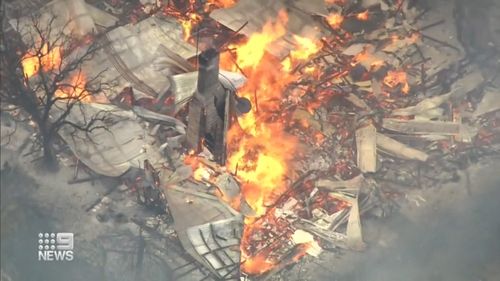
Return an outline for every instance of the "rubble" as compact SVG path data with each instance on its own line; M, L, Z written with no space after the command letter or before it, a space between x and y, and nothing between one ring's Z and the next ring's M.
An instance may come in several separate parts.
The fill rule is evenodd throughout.
M385 213L385 204L392 204L376 181L380 179L404 185L415 178L421 183L419 166L417 175L412 174L415 165L435 167L438 159L450 159L483 143L493 143L498 131L498 92L476 68L463 64L465 53L458 43L443 41L436 27L450 22L437 21L422 27L418 8L390 2L363 1L359 4L316 1L260 1L240 0L233 6L210 11L211 24L224 26L214 38L227 40L220 49L214 49L220 42L215 40L199 53L198 46L183 41L193 34L184 34L187 23L181 14L198 15L194 6L181 13L172 6L163 7L154 1L143 1L149 12L166 9L137 22L111 28L116 18L79 1L73 4L82 6L92 16L82 15L80 24L85 35L104 23L109 29L102 40L107 45L98 56L85 64L86 73L109 69L103 76L113 87L100 102L82 103L78 111L72 112L67 120L79 124L88 116L107 114L102 126L106 129L83 133L66 128L60 131L61 137L79 161L96 173L112 177L137 176L132 188L124 184L117 187L120 192L135 193L142 204L161 202L161 208L173 218L172 228L185 251L219 280L237 280L242 270L255 278L276 272L308 254L317 258L324 249L364 250L365 246L361 220L364 212ZM237 49L248 42L235 37L243 35L249 38L266 30L270 25L275 37L261 47L264 72L257 65L243 66L238 64ZM155 219L137 223L152 231L160 227ZM109 220L108 214L98 213L96 217L101 223ZM453 175L456 168L440 168ZM171 229L161 229L161 233L173 234ZM192 25L203 22L195 16ZM103 197L98 208L108 204Z

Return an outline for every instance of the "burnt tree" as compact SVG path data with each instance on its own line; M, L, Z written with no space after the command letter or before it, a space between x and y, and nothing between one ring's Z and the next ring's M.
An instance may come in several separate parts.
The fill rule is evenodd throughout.
M36 136L33 147L35 151L42 151L45 162L49 167L57 167L56 153L54 144L58 138L58 131L65 126L70 126L76 130L88 132L100 128L105 128L107 116L103 111L93 116L83 116L83 122L75 123L67 119L71 112L80 109L83 115L82 105L86 102L92 101L96 95L104 90L106 84L101 81L102 72L92 74L84 73L83 65L94 57L101 47L98 40L99 36L95 34L84 36L75 36L71 28L71 22L64 25L56 24L57 17L53 15L43 17L39 15L33 15L27 18L15 20L15 24L2 23L0 58L2 82L0 92L0 103L4 109L6 105L19 109L31 122L36 131Z

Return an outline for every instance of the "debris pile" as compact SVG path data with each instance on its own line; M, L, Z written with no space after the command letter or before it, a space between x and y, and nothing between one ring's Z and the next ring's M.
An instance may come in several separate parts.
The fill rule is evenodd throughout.
M340 1L324 6L321 14L295 7L314 18L315 33L313 37L294 32L290 26L297 15L280 9L280 0L269 4L259 3L278 15L276 19L258 23L258 3L240 0L234 7L212 11L211 17L235 31L247 35L247 41L229 43L223 68L241 72L249 79L238 94L252 101L252 112L240 118L239 124L230 128L228 170L239 181L245 199L253 209L255 217L247 217L242 242L242 271L252 275L272 273L297 260L306 253L316 255L319 249L341 248L359 250L364 247L359 215L368 212L384 216L391 209L394 184L413 187L432 186L455 178L457 166L443 164L474 148L485 149L485 135L498 135L492 131L498 130L498 115L477 112L476 107L483 107L485 101L477 103L489 83L467 58L458 41L440 40L443 35L435 28L448 23L443 19L423 23L422 19L428 11L403 1L383 2L366 6ZM194 175L220 173L201 164ZM304 231L315 238L305 242L293 238ZM254 11L237 21L238 11ZM498 110L498 106L487 111Z
M107 26L96 21L96 25L106 29L101 37L105 47L82 67L82 75L70 83L76 91L87 73L103 71L103 79L112 85L105 98L84 100L77 112L68 113L68 120L78 125L84 115L108 114L115 122L104 125L106 130L76 133L68 127L57 132L77 158L76 169L81 162L98 174L132 179L130 186L142 205L165 209L174 219L175 238L193 259L192 263L204 266L220 280L234 280L242 272L256 278L270 276L307 255L318 257L322 250L342 249L361 250L365 247L360 220L365 213L379 217L389 214L396 204L394 197L403 193L400 187L421 188L456 180L458 171L480 157L496 151L493 146L499 142L499 99L494 76L482 73L455 39L446 32L454 29L451 15L429 16L429 8L413 5L413 1L287 1L283 0L189 1L141 1L142 7L134 7L127 1L105 1L101 3L113 16L81 1L89 12L88 20L100 18ZM56 55L46 52L34 61L28 51L22 62L27 79L41 71L50 71ZM205 64L197 63L208 51ZM61 97L70 96L72 92L60 92ZM189 149L182 147L187 141Z

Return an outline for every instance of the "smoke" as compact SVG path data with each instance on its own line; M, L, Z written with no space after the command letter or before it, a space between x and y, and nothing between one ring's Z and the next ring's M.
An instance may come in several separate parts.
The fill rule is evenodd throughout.
M498 172L500 168L500 158L488 165L483 165L480 169L476 166L471 177L472 185L472 194L468 196L462 185L456 183L445 188L446 192L435 192L435 196L440 196L441 198L429 198L428 201L436 201L436 208L429 210L420 210L426 215L416 216L410 220L408 215L400 215L391 219L384 227L395 231L397 238L390 242L388 247L375 246L366 253L361 253L350 272L344 274L335 280L344 281L500 281L500 176Z

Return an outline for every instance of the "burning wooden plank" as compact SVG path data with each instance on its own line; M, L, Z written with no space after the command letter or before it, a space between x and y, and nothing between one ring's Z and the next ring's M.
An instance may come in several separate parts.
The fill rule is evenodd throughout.
M376 147L377 143L377 135L375 126L372 124L367 125L369 126L365 126L356 130L357 163L358 167L363 173L370 172L376 172L377 156L377 151Z

